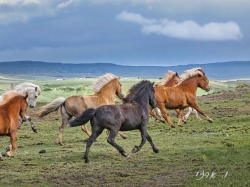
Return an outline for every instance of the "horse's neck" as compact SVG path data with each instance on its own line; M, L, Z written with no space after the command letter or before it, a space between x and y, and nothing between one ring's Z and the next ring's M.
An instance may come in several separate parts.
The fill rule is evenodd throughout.
M114 103L114 100L116 95L115 91L116 93L116 90L112 85L108 84L106 85L102 88L101 89L99 92L95 93L95 95L102 98L108 102L109 103Z
M168 82L164 84L164 87L171 87L175 85L176 85L176 84L174 80L172 80L168 81Z
M196 93L198 86L198 80L197 82L198 77L192 77L190 78L189 78L182 82L179 86L183 88L184 90L184 91L188 89L188 90L193 92Z

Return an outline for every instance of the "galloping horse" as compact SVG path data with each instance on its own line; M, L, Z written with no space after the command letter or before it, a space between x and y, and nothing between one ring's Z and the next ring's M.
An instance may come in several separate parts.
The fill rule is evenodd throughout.
M129 91L129 93L123 100L123 104L119 105L105 105L100 107L96 109L90 108L86 110L83 114L77 117L69 122L70 126L78 126L89 121L89 119L91 123L92 133L90 137L87 142L86 149L84 157L86 163L90 162L88 156L90 147L97 137L102 133L104 129L108 129L110 132L107 141L119 151L121 155L127 157L127 155L123 148L116 144L115 138L119 131L125 131L139 129L141 133L142 140L140 146L135 146L131 153L139 152L145 143L147 139L151 145L154 152L157 153L160 151L154 145L152 140L147 131L147 127L149 119L149 113L148 108L149 104L152 108L156 107L156 101L154 95L153 83L144 80L133 86Z
M168 74L167 72L159 83L155 85L155 87L158 86L170 87L174 86L179 82L180 78L177 72L174 72L170 70L169 69ZM162 122L166 122L162 120L159 115L158 108L155 108L155 110L157 114L154 113L152 109L153 108L148 109L150 110L150 115L154 117L160 121Z
M28 95L27 102L28 102L28 106L31 108L35 107L37 99L37 97L41 94L41 90L39 86L29 82L25 82L20 84L13 86L15 85L13 85L5 91L16 91L23 94ZM1 99L1 95L0 97Z
M63 146L62 138L62 134L69 121L73 116L75 117L81 115L83 111L89 108L95 108L99 107L103 105L111 104L115 104L115 96L117 96L121 99L123 96L121 88L121 83L119 82L120 78L111 73L107 73L99 78L94 85L93 91L96 93L92 95L75 95L71 96L66 99L62 97L56 99L50 103L42 107L40 111L36 114L40 117L43 117L52 112L57 111L60 107L62 119L62 123L59 129L59 144ZM82 130L89 136L91 135L84 123L82 125ZM119 134L124 138L128 138L123 134Z
M4 152L0 154L0 160L2 160L1 156L6 156L10 157L16 148L16 144L17 138L16 133L19 127L19 115L21 116L23 120L26 120L30 118L27 114L26 110L28 105L26 100L28 96L29 95L24 95L17 92L12 92L10 91L3 95L2 102L0 105L0 135L3 136L5 135L10 136L11 145Z
M39 86L35 84L29 82L25 82L14 86L13 84L5 93L9 91L16 91L25 95L28 95L27 99L28 105L30 108L34 108L36 104L38 96L41 94L41 90ZM32 130L37 133L37 131L33 122L31 118L29 118L29 119L31 126ZM1 103L1 97L3 96L0 96L0 105ZM22 123L22 122L20 119L20 127Z
M172 87L168 87L158 86L154 87L155 91L155 95L157 102L157 106L161 111L162 114L164 118L168 123L171 127L175 127L168 117L166 108L169 109L179 109L179 120L178 124L181 126L183 114L184 109L189 106L195 109L201 114L210 122L214 121L206 115L201 109L198 104L196 98L196 93L198 86L206 91L210 91L209 81L201 68L194 68L190 70L185 71L185 77L183 73L182 78L182 79L176 86Z

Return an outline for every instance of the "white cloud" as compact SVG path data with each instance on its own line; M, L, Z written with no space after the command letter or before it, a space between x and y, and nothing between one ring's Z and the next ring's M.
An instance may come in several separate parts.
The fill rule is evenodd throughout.
M142 28L142 32L146 34L157 34L175 38L178 38L190 40L215 41L230 40L234 40L239 41L244 36L241 32L240 27L234 22L218 23L214 22L208 23L204 25L200 25L194 21L190 20L182 22L171 21L167 19L160 19L158 20L145 18L139 14L130 13L125 11L115 17L119 20L126 21L135 23L140 24Z
M66 1L61 3L57 5L57 8L61 9L62 8L66 8L70 5L77 3L79 3L79 0L68 0Z

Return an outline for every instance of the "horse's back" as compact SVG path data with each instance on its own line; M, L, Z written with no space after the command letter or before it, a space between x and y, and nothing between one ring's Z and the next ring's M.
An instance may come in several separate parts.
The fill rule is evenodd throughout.
M65 106L67 111L71 113L72 115L76 116L83 112L84 111L89 108L97 108L101 106L105 105L105 103L103 99L95 95L75 95L68 97L65 101Z

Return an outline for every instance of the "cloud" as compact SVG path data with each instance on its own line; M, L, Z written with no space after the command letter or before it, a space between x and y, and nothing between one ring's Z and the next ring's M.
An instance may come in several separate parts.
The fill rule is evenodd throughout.
M139 14L131 13L124 11L115 17L119 20L131 22L141 25L142 33L147 34L154 34L163 35L168 37L184 39L190 40L211 41L218 41L233 40L238 41L243 38L243 34L242 34L239 26L234 22L219 23L215 22L208 23L204 25L200 25L193 20L189 20L182 22L171 21L167 19L160 19L158 20L145 18Z
M66 1L61 3L57 5L58 10L59 9L69 7L67 6L71 5L75 3L77 3L80 1L78 0L68 0Z

